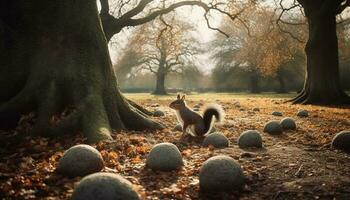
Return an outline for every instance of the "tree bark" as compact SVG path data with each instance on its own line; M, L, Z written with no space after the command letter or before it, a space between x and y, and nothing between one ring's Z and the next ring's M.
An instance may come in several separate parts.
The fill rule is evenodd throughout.
M114 130L130 129L134 130L155 129L162 128L162 125L149 119L140 111L128 103L118 89L107 46L107 42L103 32L95 0L72 0L50 1L43 0L31 1L20 0L16 1L6 1L6 6L1 5L0 36L4 42L0 44L1 64L0 80L7 86L0 86L0 113L22 113L35 112L37 117L31 133L49 136L58 136L65 133L72 134L81 131L87 138L90 143L112 138L110 133ZM51 121L53 115L61 113L67 108L73 108L71 113L58 122Z
M251 86L250 84L251 88L251 93L260 93L261 91L259 85L259 76L256 72L252 72L251 77L250 75L250 80L251 84L250 82Z
M167 55L166 54L166 46L164 40L164 38L161 38L161 43L160 47L158 47L160 51L160 56L159 65L157 70L155 74L156 74L156 88L153 94L162 95L166 95L167 93L165 87L165 80L168 70L167 72L166 63L167 62L166 59Z
M334 12L321 13L318 7L310 3L310 5L303 5L308 6L305 11L307 16L309 31L309 37L305 49L307 60L307 71L305 79L304 88L298 96L291 100L293 103L310 104L333 105L346 104L350 103L350 99L343 90L340 85L339 70L338 43L336 28L336 17ZM315 2L316 5L320 2Z
M159 71L158 69L158 72L156 74L156 88L154 92L154 94L162 95L166 95L167 93L165 87L165 83L166 73L161 70Z

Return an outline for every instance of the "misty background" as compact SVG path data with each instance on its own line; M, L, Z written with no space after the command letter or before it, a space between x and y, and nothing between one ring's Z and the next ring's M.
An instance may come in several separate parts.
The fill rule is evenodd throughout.
M259 66L251 67L247 67L247 59L243 59L242 56L235 56L231 55L230 64L221 62L223 58L218 58L215 51L220 47L218 40L224 41L233 37L227 38L217 31L208 28L207 22L203 16L204 12L202 9L192 6L188 6L175 10L170 14L163 17L166 21L171 21L171 16L181 16L182 21L191 25L191 30L183 30L194 38L199 45L199 50L195 55L191 55L191 64L195 69L190 69L182 64L183 69L175 72L170 72L166 75L164 84L167 92L250 92L254 93L265 92L276 92L280 93L300 91L303 87L305 74L306 58L303 52L307 34L307 28L303 14L299 9L293 9L284 14L285 21L298 19L304 25L298 25L298 29L302 30L300 34L304 41L300 42L296 40L286 32L291 32L295 29L294 25L284 27L284 31L279 31L279 37L289 38L291 43L296 43L299 47L287 62L281 63L277 71L265 73L266 69L261 70ZM132 62L137 58L126 50L130 49L130 41L142 27L131 27L114 36L109 44L109 48L114 68L118 78L119 86L123 92L153 92L157 86L157 75L145 69L136 69L141 67L128 65L121 69L121 60L127 58L127 62ZM350 81L346 78L350 76L350 61L347 49L349 49L349 35L350 27L347 19L344 23L339 23L341 33L339 33L340 69L341 81L342 85L346 90L350 90ZM236 23L226 19L224 15L216 12L209 13L209 19L211 27L225 29L225 24ZM269 0L257 6L262 10L273 13L274 24L281 11L280 5L276 1ZM344 11L340 17L339 21L349 17L349 9ZM282 2L285 7L290 6L293 1L287 0ZM154 23L161 23L159 19L147 24L154 27ZM245 57L253 57L260 52L253 52ZM239 42L232 42L230 46L241 45ZM245 27L241 26L234 26L242 31ZM251 71L257 71L254 79ZM157 35L161 32L156 30L152 34ZM285 45L283 50L288 50L289 46ZM252 16L246 15L247 19L251 20ZM280 27L274 27L274 29L283 29ZM147 54L148 50L144 49L144 53ZM262 68L269 68L267 64ZM270 55L273 58L279 55ZM236 63L241 63L238 68ZM240 35L243 37L249 37L246 35ZM260 37L264 40L269 38ZM276 68L275 66L270 66L270 68ZM252 13L252 10L246 13ZM253 65L260 65L256 63Z

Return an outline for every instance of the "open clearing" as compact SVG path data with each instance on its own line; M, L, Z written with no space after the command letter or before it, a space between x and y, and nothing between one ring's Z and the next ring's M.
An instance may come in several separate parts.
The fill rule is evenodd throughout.
M350 199L350 155L330 149L330 142L335 134L343 130L350 130L350 108L334 108L314 106L292 105L288 103L284 103L290 95L279 95L272 97L268 94L258 95L234 94L211 94L195 94L186 96L188 105L192 107L200 101L204 103L203 109L206 103L218 103L224 107L226 113L225 122L215 125L216 130L226 135L229 139L231 144L229 148L219 150L201 147L201 139L188 138L184 141L179 140L181 133L172 130L177 123L175 115L168 105L176 95L158 97L146 94L125 94L150 110L163 110L166 116L154 118L167 126L164 130L153 132L125 132L113 135L116 141L108 142L102 142L94 146L102 153L107 166L104 171L119 173L132 182L145 199L300 199ZM0 199L67 199L73 191L74 185L81 178L67 179L54 172L57 162L65 150L74 144L84 143L83 137L78 135L74 141L69 137L50 139L28 136L18 143L10 138L30 127L32 119L29 117L22 121L17 130L8 133L1 132L2 137L9 137L7 141L1 141L0 152ZM247 184L243 191L239 193L208 195L199 192L198 174L201 164L211 156L224 154L232 157L241 165L247 178ZM152 146L161 142L171 142L177 145L182 153L186 164L181 170L174 172L154 172L146 168L144 164L147 154ZM265 123L271 120L279 120L285 117L291 117L295 119L297 124L297 131L285 131L282 136L272 136L262 132ZM262 150L253 149L246 151L239 149L237 145L238 136L244 131L250 129L259 130L263 138L264 146ZM310 115L306 118L300 118L295 115L299 109L307 109ZM279 111L283 113L282 117L270 115L274 111ZM260 108L255 113L252 108Z

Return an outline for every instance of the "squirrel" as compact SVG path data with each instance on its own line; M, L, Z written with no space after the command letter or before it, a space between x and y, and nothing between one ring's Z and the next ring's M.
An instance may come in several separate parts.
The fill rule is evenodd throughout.
M206 108L203 113L203 117L199 114L186 105L185 98L185 94L181 97L178 93L176 100L170 103L169 107L175 110L177 118L179 122L182 126L182 137L186 136L187 129L190 128L190 134L193 136L201 137L209 133L212 127L212 119L214 115L217 121L222 121L224 113L220 105L215 104Z

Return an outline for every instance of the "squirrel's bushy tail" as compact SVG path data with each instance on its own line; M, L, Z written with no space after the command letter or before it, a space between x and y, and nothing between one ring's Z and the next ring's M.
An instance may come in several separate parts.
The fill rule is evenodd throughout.
M209 106L204 110L203 117L204 124L205 126L204 135L208 133L211 130L212 126L212 119L214 115L217 121L222 121L224 117L224 112L221 106L217 104L214 104Z

